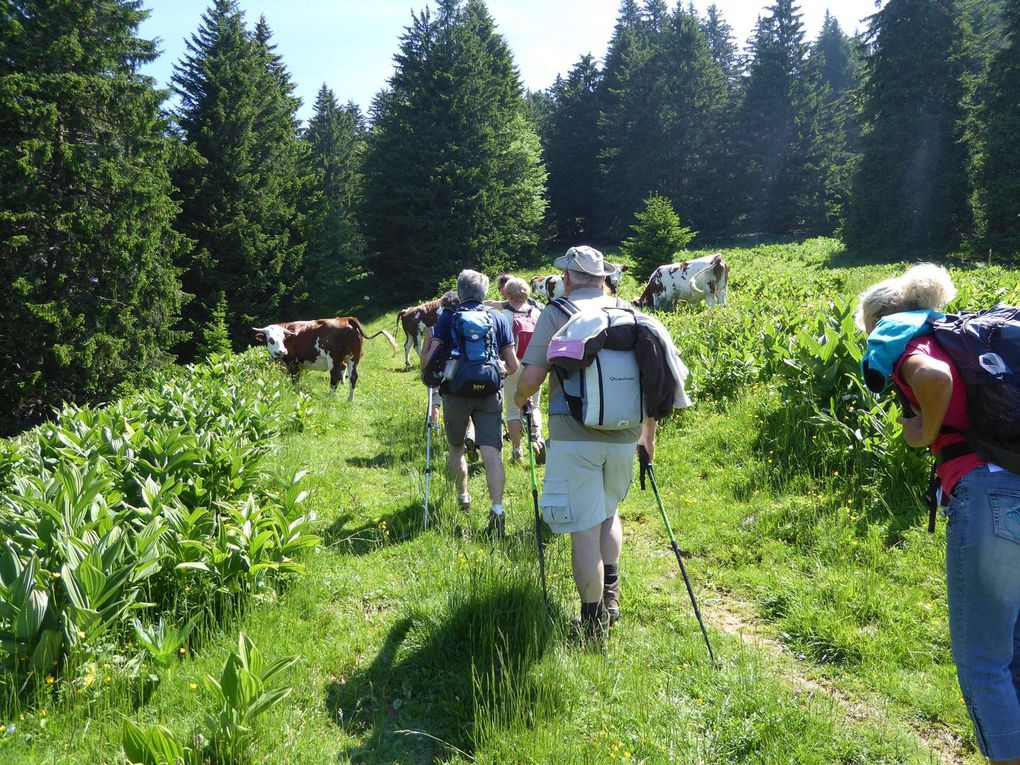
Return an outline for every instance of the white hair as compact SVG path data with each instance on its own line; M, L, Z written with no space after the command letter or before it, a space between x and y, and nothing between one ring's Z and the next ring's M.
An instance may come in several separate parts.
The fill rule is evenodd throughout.
M485 299L489 286L489 279L485 274L469 269L465 269L459 274L457 284L457 290L462 302L473 301L481 302Z
M860 294L855 320L858 327L866 331L868 325L876 322L884 316L903 311L927 309L932 310L942 310L956 295L956 289L949 274L943 267L929 263L922 263L911 268L901 276L887 279L872 286Z
M528 299L531 293L530 286L522 279L516 277L512 277L505 282L504 287L505 292L511 297L518 300L524 301Z

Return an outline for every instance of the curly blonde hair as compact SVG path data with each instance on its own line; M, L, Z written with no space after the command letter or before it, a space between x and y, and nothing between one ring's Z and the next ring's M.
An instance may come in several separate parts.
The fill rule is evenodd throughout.
M942 310L958 293L946 268L930 263L922 263L911 268L901 276L887 279L872 286L860 294L854 321L860 329L867 331L867 324L876 322L884 316L903 311L927 309L932 310Z

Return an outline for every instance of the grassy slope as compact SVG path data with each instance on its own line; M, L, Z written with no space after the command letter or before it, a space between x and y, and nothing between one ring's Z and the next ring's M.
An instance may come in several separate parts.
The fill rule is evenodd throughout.
M314 396L315 416L306 430L281 444L277 458L287 469L308 467L325 547L309 557L307 570L279 596L256 604L238 623L271 657L298 653L304 661L287 675L295 693L260 724L251 762L277 763L477 761L481 762L922 763L934 761L930 746L918 733L938 729L959 737L957 761L975 761L966 720L948 659L944 599L939 572L942 541L916 530L890 546L881 517L859 519L841 509L841 482L805 483L777 496L754 486L770 468L753 417L769 407L768 394L755 391L721 412L705 406L677 417L663 428L657 463L660 485L706 617L720 666L711 667L651 495L634 489L624 504L625 549L622 570L625 614L605 656L573 647L564 627L577 606L569 570L569 541L556 537L546 548L554 615L551 628L542 617L528 473L508 468L509 541L494 547L484 539L484 476L471 478L477 507L470 517L457 514L441 472L433 478L431 497L440 514L428 532L420 532L425 392L378 338L369 344L355 405L328 395L322 375L308 375L300 384ZM0 760L25 763L118 761L121 714L163 723L184 736L197 728L204 699L199 677L217 672L237 633L225 629L169 675L146 705L137 709L109 694L95 709L51 710L40 730L41 709L30 715L17 739L0 741ZM788 650L780 653L741 639L723 617L744 605ZM839 702L804 679L816 679L839 690ZM847 645L860 646L857 655L844 655Z

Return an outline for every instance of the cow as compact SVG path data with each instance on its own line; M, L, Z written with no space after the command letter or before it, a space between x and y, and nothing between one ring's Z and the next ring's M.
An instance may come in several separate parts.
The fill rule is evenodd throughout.
M256 342L265 343L271 357L282 362L296 381L302 369L330 372L330 389L334 392L338 384L343 382L346 371L350 370L350 386L349 401L353 401L355 388L358 377L357 365L363 354L363 341L383 334L392 345L393 353L397 352L396 341L387 331L383 330L367 336L360 321L354 317L336 317L305 321L299 321L271 324L264 327L252 327L256 333Z
M533 277L530 283L533 294L540 295L548 301L564 296L565 292L562 281L562 277L558 275L549 275ZM628 265L615 265L612 272L605 277L604 290L608 295L616 295L624 272L628 270Z
M562 277L558 275L534 276L530 281L531 290L533 295L540 296L547 301L564 296L565 292L562 281Z
M416 353L420 353L424 336L426 329L435 325L441 312L441 299L436 299L425 303L401 310L397 315L397 325L403 329L406 338L404 343L405 357L405 367L411 366L410 357L410 349L414 349Z
M657 309L665 306L669 306L679 300L691 303L696 303L704 299L708 306L725 305L728 277L728 268L720 252L689 261L660 266L653 272L641 296L632 302L637 307L652 307Z

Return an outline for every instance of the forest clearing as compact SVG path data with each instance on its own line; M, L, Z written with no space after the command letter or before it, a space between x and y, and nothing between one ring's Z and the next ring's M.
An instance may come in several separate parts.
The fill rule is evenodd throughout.
M544 548L553 613L543 611L527 468L508 466L506 541L494 543L483 535L484 515L460 513L441 470L433 474L431 528L422 532L425 388L383 344L367 350L357 400L329 393L325 375L306 373L296 389L260 348L189 372L106 410L69 410L56 422L7 443L0 472L5 529L10 527L10 487L35 475L41 486L27 513L38 521L11 538L54 572L47 602L61 604L81 635L56 676L3 687L1 758L7 763L120 762L126 722L161 727L182 747L208 747L219 702L205 675L218 679L242 632L270 662L298 657L265 685L264 692L288 690L238 738L242 762L398 762L967 763L979 761L949 653L944 588L944 522L929 536L920 497L925 460L897 440L891 402L878 402L856 382L862 339L848 318L859 288L892 266L837 268L838 242L820 240L724 251L732 270L728 305L660 312L690 368L694 405L662 424L656 463L659 483L719 661L710 663L651 493L633 487L622 508L625 539L621 576L624 613L604 653L575 646L566 626L575 604L566 539L553 536ZM62 595L61 583L86 580L86 564L55 566L68 539L106 537L115 518L134 534L113 568L134 571L107 602L78 609ZM192 423L211 440L171 447L192 428L130 421L139 397L180 395L174 408L185 410L197 384L230 390L222 409ZM961 306L1019 300L1016 273L994 268L956 271ZM171 516L204 507L203 489L230 522L220 539L185 534ZM195 618L197 628L160 654L142 644L162 617L170 634ZM139 540L161 514L170 528L144 548ZM231 448L246 456L216 467L211 459ZM260 513L268 507L279 513L291 539ZM393 325L388 310L366 324L370 330ZM151 462L148 440L160 441L165 459ZM44 471L30 469L32 454L43 454ZM624 279L624 297L638 288Z

